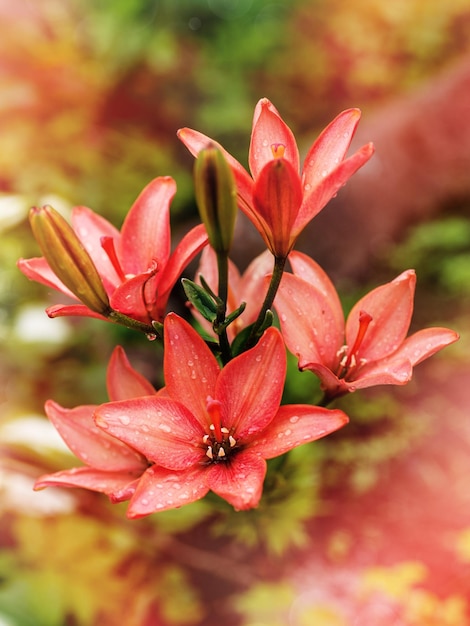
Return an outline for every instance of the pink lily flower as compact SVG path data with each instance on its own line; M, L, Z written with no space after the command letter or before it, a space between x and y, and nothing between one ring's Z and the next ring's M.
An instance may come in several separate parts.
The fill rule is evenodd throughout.
M171 255L170 250L171 241L169 211L171 201L176 191L176 185L172 177L160 177L155 179L144 188L127 215L120 232L104 218L84 206L74 207L72 214L72 226L77 236L94 263L109 298L111 308L136 320L150 325L153 320L162 321L170 293L184 268L207 243L207 233L202 225L197 226L185 235ZM29 278L59 291L74 299L78 299L53 272L43 257L22 259L18 262L19 269ZM106 318L82 304L64 305L60 304L47 308L49 317L72 315Z
M339 114L323 131L308 151L301 174L298 147L293 133L283 120L276 109L268 99L262 98L255 107L249 153L249 164L251 176L244 167L217 143L201 133L187 128L178 130L178 136L194 156L211 144L221 149L232 168L236 180L239 206L253 223L275 257L284 257L288 255L300 233L357 170L369 160L374 150L372 143L365 145L349 157L345 157L361 115L359 109L348 109Z
M106 433L95 425L93 418L97 405L85 405L67 409L50 400L45 404L46 414L70 449L85 465L43 476L34 483L37 490L52 486L59 487L79 487L107 494L113 502L128 500L135 490L138 480L148 467L147 459L131 447ZM117 345L110 359L107 372L107 384L109 399L116 401L142 396L153 395L157 393L149 381L132 368L122 348Z
M281 335L275 327L268 329L255 347L232 360L221 370L217 361L203 340L189 324L171 312L164 321L165 356L164 367L167 397L148 397L104 404L95 413L96 422L103 430L125 442L154 463L143 475L129 504L128 517L135 518L155 512L178 507L202 498L211 490L240 510L256 507L261 497L266 468L266 460L280 455L297 446L322 437L343 426L349 420L343 412L305 405L280 405L286 370L286 355Z
M229 281L227 305L227 314L231 313L239 307L243 301L247 305L241 315L234 320L227 328L228 337L231 342L241 330L255 321L259 312L260 304L264 298L267 288L265 278L272 270L272 257L268 250L259 255L251 262L242 276L233 262L229 260ZM196 274L196 282L198 282L198 276L202 276L216 295L218 291L218 274L216 254L211 247L206 247L201 254L201 259ZM192 313L209 333L213 333L211 325L193 306Z
M383 384L404 385L411 379L413 367L419 363L458 339L458 334L446 328L427 328L406 338L412 317L416 278L414 270L407 270L390 282L376 288L359 300L354 306L345 322L340 301L333 285L323 269L306 255L295 251L289 257L294 274L284 273L275 301L275 307L279 315L282 333L287 347L298 359L299 369L313 371L319 378L328 400L358 389Z

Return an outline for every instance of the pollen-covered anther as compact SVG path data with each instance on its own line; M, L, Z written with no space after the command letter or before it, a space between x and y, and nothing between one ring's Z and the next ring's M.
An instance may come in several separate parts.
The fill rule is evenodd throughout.
M275 143L271 145L271 150L274 158L283 158L284 156L285 151L286 147L284 144L280 143Z
M202 440L203 444L206 448L205 454L209 459L210 461L215 463L228 460L233 449L236 447L237 443L236 439L230 434L230 430L225 427L218 427L214 424L209 424L209 430L210 432L203 435Z
M357 358L357 354L360 349L369 326L373 320L372 316L362 309L359 314L359 325L356 337L353 345L351 349L346 348L346 352L343 357L343 348L340 349L338 356L342 356L339 365L341 370L338 375L342 378L345 378L352 369L356 368L358 361L361 366L364 362L362 358Z

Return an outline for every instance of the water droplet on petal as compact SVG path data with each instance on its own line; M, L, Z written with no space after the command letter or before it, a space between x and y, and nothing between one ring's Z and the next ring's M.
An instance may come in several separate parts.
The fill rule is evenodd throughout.
M130 421L130 417L126 415L120 415L119 417L119 421L124 425L129 425L131 420Z
M151 341L155 341L157 337L157 335L153 333L148 333L146 336L147 340Z
M171 428L167 424L161 423L158 426L158 428L164 432L169 433L171 433Z
M293 416L289 419L290 422L294 424L298 422L299 420L299 416L295 415Z

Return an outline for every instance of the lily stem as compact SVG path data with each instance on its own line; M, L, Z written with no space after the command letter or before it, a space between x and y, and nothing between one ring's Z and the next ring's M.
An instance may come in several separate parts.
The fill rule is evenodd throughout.
M228 255L224 252L217 252L218 278L218 296L221 304L218 307L215 323L216 327L222 325L225 320L227 307L228 293ZM226 328L223 328L222 332L218 332L219 340L219 344L221 352L221 358L224 365L231 360L231 351Z
M154 336L161 341L163 338L162 334L154 327L148 324L141 322L130 317L117 311L113 310L107 315L108 320L121 325L125 326L130 329L140 331L144 333L148 336Z
M271 309L281 281L287 259L287 255L280 257L274 257L274 265L269 287L257 319L254 324L247 342L247 348L253 347L256 343L258 338L258 334L265 320L267 311Z

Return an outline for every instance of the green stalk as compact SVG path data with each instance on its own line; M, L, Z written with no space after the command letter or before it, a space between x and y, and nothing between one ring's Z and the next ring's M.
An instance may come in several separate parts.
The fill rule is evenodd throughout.
M264 322L267 311L272 309L272 306L282 278L287 258L287 256L283 257L274 257L274 265L270 283L262 306L257 319L254 324L247 342L247 348L253 347L256 343L258 333Z
M218 279L218 296L220 300L220 304L217 310L217 316L215 322L216 326L222 325L225 320L227 307L228 293L228 254L225 252L217 251ZM226 328L224 328L218 335L222 361L224 365L231 360L231 351Z

